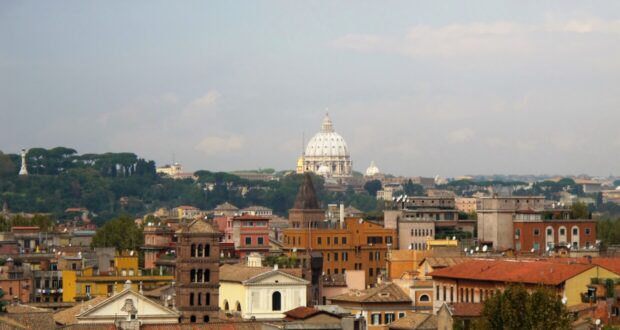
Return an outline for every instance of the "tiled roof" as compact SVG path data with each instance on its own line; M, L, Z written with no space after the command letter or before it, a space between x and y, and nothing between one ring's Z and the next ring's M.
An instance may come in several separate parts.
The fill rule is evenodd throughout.
M215 234L222 233L210 223L204 220L200 219L196 219L189 224L187 228L189 233L217 233ZM185 231L181 228L181 232Z
M0 329L7 329L15 330L28 329L26 326L10 318L2 316L1 318L0 316Z
M466 261L468 259L461 257L427 257L420 262L422 263L427 262L431 267L436 268L440 268L453 266L462 262Z
M141 326L140 330L197 330L201 329L208 330L261 330L263 323L259 322L225 322L220 323L214 323L192 324L146 324Z
M285 315L285 320L302 320L314 315L315 315L321 312L321 311L311 307L310 307L301 306L284 313Z
M447 306L449 307L452 316L463 317L476 317L480 316L484 308L484 303L454 303Z
M411 303L412 301L406 293L395 284L384 284L374 288L363 290L352 290L347 293L330 298L333 302L340 301L366 303L393 303L406 302Z
M84 310L96 305L108 298L104 296L97 296L92 299L76 305L70 308L62 310L58 312L54 313L53 318L55 322L59 324L64 325L76 324L77 320L76 316Z
M473 259L453 266L437 270L429 274L434 278L466 279L484 281L554 285L558 285L571 278L595 266L594 265L576 264L571 265L540 261L495 260L485 259Z
M220 281L238 282L242 282L248 280L252 278L268 272L273 271L273 268L267 267L250 267L246 265L242 264L225 264L220 267L220 271L219 276ZM296 276L301 278L302 273L301 269L295 268L291 269L287 268L282 268L278 270L291 275Z
M116 326L113 324L96 324L91 323L87 324L74 324L68 325L60 328L58 329L67 330L117 330Z
M396 330L436 330L438 326L437 325L437 316L432 314L424 313L414 313L401 318L389 324L388 328Z
M239 210L237 207L232 204L228 202L226 202L216 206L214 210L217 211L232 211Z
M34 307L27 305L10 305L6 306L7 313L3 315L25 326L30 329L35 329L39 330L48 329L55 329L56 325L53 319L52 311L50 310Z

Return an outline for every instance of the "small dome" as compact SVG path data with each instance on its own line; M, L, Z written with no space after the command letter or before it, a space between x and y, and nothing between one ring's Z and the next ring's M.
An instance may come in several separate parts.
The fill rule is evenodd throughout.
M375 164L372 160L370 165L366 170L365 175L369 177L374 176L381 173L379 169Z

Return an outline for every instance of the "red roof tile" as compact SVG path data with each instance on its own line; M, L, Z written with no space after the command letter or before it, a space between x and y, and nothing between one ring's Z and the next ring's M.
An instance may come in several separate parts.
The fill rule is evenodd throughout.
M314 308L302 306L301 306L289 311L288 311L284 313L286 315L285 319L288 320L302 320L314 315L315 315L322 312Z
M449 307L453 316L462 317L476 317L480 316L484 308L484 303L452 303Z
M595 266L591 264L565 264L541 261L491 260L476 259L468 261L449 267L435 271L429 274L434 278L442 278L465 279L484 281L537 284L552 285L558 285L571 278Z

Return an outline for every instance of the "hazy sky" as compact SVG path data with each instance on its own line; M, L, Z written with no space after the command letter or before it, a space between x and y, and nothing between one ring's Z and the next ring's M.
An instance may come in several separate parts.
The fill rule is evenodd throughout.
M308 139L319 130L324 111L328 107L336 130L348 141L355 170L364 170L373 159L383 172L407 175L442 175L510 173L620 175L620 1L373 1L75 1L0 1L0 151L16 152L23 147L71 146L81 152L130 151L163 164L172 162L172 155L188 169L228 170L267 167L292 170L300 153L302 131Z

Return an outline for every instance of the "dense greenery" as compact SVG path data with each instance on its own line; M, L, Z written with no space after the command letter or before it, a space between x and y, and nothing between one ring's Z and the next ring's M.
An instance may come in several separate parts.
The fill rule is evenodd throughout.
M139 251L144 242L144 238L142 228L136 225L134 221L131 217L124 216L110 220L97 230L92 242L92 247L114 247L119 251L126 251L128 250Z
M597 233L598 239L602 240L604 245L609 245L620 244L620 219L613 220L609 219L601 219L597 221Z
M53 226L53 221L48 215L37 214L30 218L19 215L15 215L11 217L7 218L0 215L0 232L6 232L10 231L12 226L38 226L42 231L46 231L50 230Z
M53 149L33 148L27 152L28 176L17 176L21 161L19 155L0 153L0 203L7 202L12 212L49 213L58 220L67 217L64 210L71 207L85 207L91 212L90 217L100 224L107 220L124 214L138 216L161 207L171 208L180 205L192 205L202 209L211 209L227 200L239 207L261 205L272 208L276 214L284 216L292 206L303 177L299 175L280 175L274 181L248 181L230 173L202 171L195 172L197 180L175 180L155 174L155 162L145 160L132 153L78 154L74 149L59 147ZM342 193L330 193L325 190L322 177L313 176L313 181L319 198L323 205L343 202L364 211L375 211L377 204L375 198L366 192L357 193L350 189ZM260 172L273 173L272 168Z
M567 329L571 329L571 317L565 306L556 293L543 287L540 287L530 294L521 286L508 286L505 291L492 297L485 302L481 318L475 322L474 329L492 330L499 329L512 330L529 329L536 330Z

